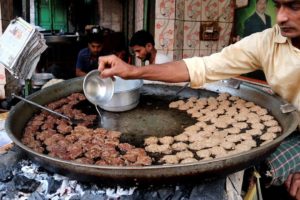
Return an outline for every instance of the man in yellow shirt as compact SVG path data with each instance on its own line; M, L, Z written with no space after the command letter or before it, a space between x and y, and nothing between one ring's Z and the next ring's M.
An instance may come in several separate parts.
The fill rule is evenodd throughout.
M155 80L169 82L182 82L189 81L191 86L195 88L207 83L236 76L259 69L263 70L266 76L266 80L273 90L283 98L293 104L300 111L300 0L273 0L277 9L277 23L274 27L258 33L253 34L243 39L236 43L225 48L221 52L205 57L196 57L158 65L150 65L140 68L125 63L116 57L112 56L101 57L99 65L99 69L102 71L101 76L106 77L116 75L126 79L142 79ZM275 162L277 168L271 168L273 183L281 184L285 182L290 195L300 200L300 136L284 141L285 145L281 145L271 157L266 162ZM280 163L281 159L276 159L280 152L293 152L294 166L285 168L285 163ZM268 163L272 167L274 163ZM109 64L110 68L106 68ZM296 149L298 151L291 151Z

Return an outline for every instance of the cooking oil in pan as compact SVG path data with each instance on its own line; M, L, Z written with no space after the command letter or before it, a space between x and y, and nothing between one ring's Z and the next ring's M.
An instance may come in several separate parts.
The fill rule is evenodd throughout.
M160 99L159 97L147 96L141 96L140 102L138 106L134 109L129 111L123 112L110 112L100 109L97 111L99 115L98 124L93 128L100 127L105 128L109 130L113 130L122 132L121 138L121 142L128 142L137 146L142 146L144 138L151 136L156 136L160 137L168 135L176 135L184 131L184 127L185 128L196 123L196 120L190 117L186 112L180 111L176 109L170 109L168 106L170 102L164 99ZM81 110L87 114L96 114L95 108L89 101L84 101L79 104L77 104L76 108Z
M150 96L141 96L140 102L138 106L134 109L126 112L119 113L115 113L103 111L102 126L109 130L116 130L122 132L121 138L121 142L127 142L134 145L138 146L142 146L145 137L154 136L162 137L163 136L169 135L173 136L183 132L185 127L195 124L196 120L190 117L186 112L180 111L176 109L171 109L168 107L169 101Z
M102 116L100 110L98 108L97 104L94 104L95 107L98 114L99 119L98 117L99 121L100 119L100 125L102 122Z

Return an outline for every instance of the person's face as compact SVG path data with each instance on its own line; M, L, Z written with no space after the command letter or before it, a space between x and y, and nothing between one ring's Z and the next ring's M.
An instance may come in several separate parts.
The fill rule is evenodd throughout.
M145 47L143 46L135 45L131 47L133 51L134 52L136 57L140 59L140 60L144 62L145 61L150 59L151 55L152 44L148 43Z
M99 43L95 42L91 42L93 43L88 43L88 47L90 51L93 56L97 56L101 51L103 47L103 45Z
M300 37L300 1L298 0L272 0L275 4L276 9L277 13L277 22L281 30L281 34L286 37L293 38L295 38Z
M267 0L258 0L256 4L256 8L257 12L262 14L265 13L267 5Z

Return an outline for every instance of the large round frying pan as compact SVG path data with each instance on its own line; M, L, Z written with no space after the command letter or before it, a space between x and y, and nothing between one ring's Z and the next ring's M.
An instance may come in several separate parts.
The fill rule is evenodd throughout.
M39 111L35 108L23 102L19 102L10 112L5 125L8 134L15 144L25 151L31 159L51 171L75 178L82 181L109 180L110 183L115 182L121 183L150 182L198 180L209 177L225 175L248 167L267 157L280 143L285 138L296 129L299 118L296 111L283 114L280 109L280 105L287 103L275 95L270 95L258 89L245 84L241 84L238 89L221 85L215 86L210 86L211 91L202 89L194 90L196 89L187 88L180 93L181 98L193 96L203 97L202 96L216 95L216 92L227 92L258 104L268 109L277 119L280 123L283 129L283 133L273 141L263 146L255 148L249 151L217 159L188 164L164 165L158 165L142 167L98 166L94 165L80 164L55 158L35 152L20 142L24 128L34 113ZM28 99L44 105L69 95L75 92L82 92L82 88L83 78L75 78L57 84L44 89L29 96ZM141 95L172 97L181 88L176 86L154 85L143 85Z

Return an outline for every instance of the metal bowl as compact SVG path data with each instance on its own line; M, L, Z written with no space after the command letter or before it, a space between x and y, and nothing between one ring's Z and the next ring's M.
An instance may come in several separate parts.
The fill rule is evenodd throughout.
M141 88L143 84L143 80L125 80L119 77L115 77L114 86L115 84L115 90L113 95L110 101L107 102L99 105L101 108L107 111L116 112L122 112L130 110L134 108L138 105L140 97L140 88Z
M110 78L101 78L100 76L100 72L97 70L93 70L86 75L83 82L83 90L86 97L90 102L96 105L101 105L111 100L114 93L114 84L112 79Z
M54 78L53 74L49 73L35 73L34 75L33 73L32 80L32 85L35 86L41 86L43 85L50 80Z

